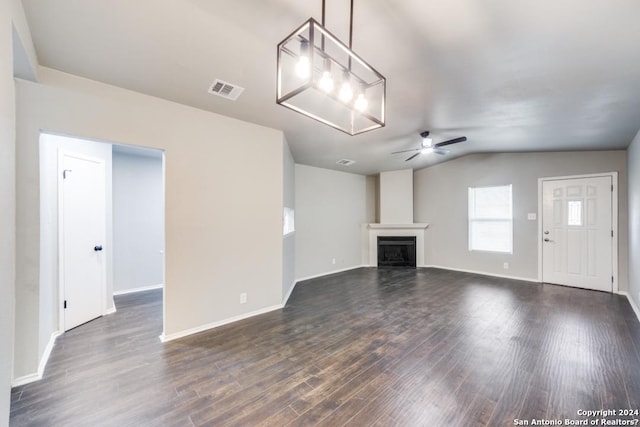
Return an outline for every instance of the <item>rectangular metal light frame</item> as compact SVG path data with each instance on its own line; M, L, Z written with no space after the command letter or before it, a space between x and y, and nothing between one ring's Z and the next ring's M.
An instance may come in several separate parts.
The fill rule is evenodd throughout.
M350 49L336 37L311 17L277 45L277 103L299 113L353 136L385 126L386 106L386 78ZM317 57L327 58L341 70L349 73L351 79L359 82L366 89L374 88L381 95L370 103L371 107L366 111L362 112L340 102L336 95L323 92L319 89L317 79L314 79L314 72L319 70L315 61ZM307 40L309 44L311 72L309 78L303 81L290 90L284 89L283 56L286 55L292 58L297 58L298 54L286 46L293 40L300 42ZM343 126L329 118L321 116L319 112L313 112L295 103L296 97L307 91L314 91L323 97L330 97L337 103L341 103L350 115L347 119L348 127ZM326 41L348 58L348 64L344 63L328 53L324 48ZM364 78L353 71L352 63L371 73L369 79ZM322 37L322 47L318 47L315 42L320 40L316 37ZM356 121L368 123L362 126L356 126ZM302 35L309 33L307 38Z

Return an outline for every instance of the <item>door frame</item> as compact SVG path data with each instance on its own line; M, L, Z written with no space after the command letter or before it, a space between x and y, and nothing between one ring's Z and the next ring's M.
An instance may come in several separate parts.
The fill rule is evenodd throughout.
M612 293L619 294L618 253L618 172L612 172L578 175L538 178L538 237L538 282L542 283L543 273L543 247L542 243L543 227L543 182L548 181L577 179L603 177L610 177L613 186L611 211L612 213L612 227L613 231L612 248L612 272L613 276L612 289Z
M64 157L68 156L101 164L105 175L105 183L106 181L106 163L103 159L86 155L70 150L62 149L58 149L57 188L58 210L58 230L57 234L58 242L58 329L62 334L66 331L65 326L65 311L64 307L65 291L64 268L64 217L63 194L63 181ZM107 267L105 263L102 273L101 287L100 292L102 296L101 301L101 313L103 316L107 314ZM106 236L106 223L105 225L105 238Z

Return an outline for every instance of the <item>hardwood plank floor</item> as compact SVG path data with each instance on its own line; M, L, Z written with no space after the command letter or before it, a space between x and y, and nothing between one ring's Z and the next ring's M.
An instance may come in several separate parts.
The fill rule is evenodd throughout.
M640 409L640 325L626 299L619 295L434 269L388 270L365 268L298 283L286 308L162 345L158 338L162 328L162 291L152 291L116 297L117 313L88 323L59 336L42 381L12 389L11 421L12 426L316 426L512 426L515 419L586 419L577 410Z

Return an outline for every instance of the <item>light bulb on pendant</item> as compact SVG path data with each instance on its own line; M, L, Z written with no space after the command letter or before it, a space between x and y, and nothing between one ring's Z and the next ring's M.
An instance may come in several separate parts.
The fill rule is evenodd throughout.
M308 41L303 40L300 45L300 53L298 61L295 68L296 74L301 78L307 79L310 75L310 71L309 48Z
M329 93L333 91L334 86L334 82L331 76L331 62L329 58L325 58L324 63L324 70L321 78L319 82L319 86L324 92Z
M344 71L343 76L343 82L339 94L339 98L342 102L347 103L353 98L353 91L350 84L349 79L350 76L348 71Z
M364 91L363 89L358 95L354 104L355 109L361 112L363 112L367 109L368 105L368 101L364 95Z

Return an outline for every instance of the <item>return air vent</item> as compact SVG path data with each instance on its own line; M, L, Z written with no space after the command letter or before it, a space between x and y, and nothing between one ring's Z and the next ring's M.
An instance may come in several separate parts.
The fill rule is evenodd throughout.
M336 164L345 166L349 166L355 163L355 161L353 160L345 159L341 159L337 161Z
M211 86L208 91L209 93L231 100L235 101L244 90L244 88L221 80L217 79Z

